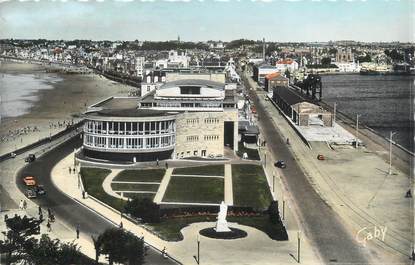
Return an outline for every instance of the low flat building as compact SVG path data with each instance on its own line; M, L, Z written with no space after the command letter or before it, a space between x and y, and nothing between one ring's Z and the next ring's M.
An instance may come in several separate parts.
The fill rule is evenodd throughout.
M295 124L299 126L306 126L317 125L327 127L333 126L333 117L332 113L304 98L298 94L289 87L285 87L281 86L273 89L273 100L279 107L293 122Z

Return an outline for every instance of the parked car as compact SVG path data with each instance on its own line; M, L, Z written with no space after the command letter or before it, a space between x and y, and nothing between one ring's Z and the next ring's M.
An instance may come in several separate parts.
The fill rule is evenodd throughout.
M16 153L12 152L11 154L10 152L10 157L13 158L15 158L17 156Z
M325 159L324 155L318 154L317 159L320 160L325 160Z
M26 190L26 194L27 198L32 199L36 198L37 196L36 192L31 188L30 188Z
M34 188L35 191L37 195L46 195L46 192L43 185L36 185Z
M32 176L27 176L23 178L23 182L24 182L26 186L34 186L36 185L36 181L34 177Z
M279 168L286 168L286 165L284 161L283 160L279 160L275 162L274 165L275 166Z
M34 154L30 154L25 158L25 162L29 162L28 163L32 162L36 160L36 156Z

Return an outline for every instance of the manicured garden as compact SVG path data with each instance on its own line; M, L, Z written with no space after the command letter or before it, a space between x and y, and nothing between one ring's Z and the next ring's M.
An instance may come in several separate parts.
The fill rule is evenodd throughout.
M85 190L90 195L116 209L120 211L124 209L125 202L121 200L107 194L103 189L102 184L105 178L109 175L111 171L107 169L93 168L87 168L83 167L80 172Z
M260 157L257 149L253 149L245 147L242 142L239 142L238 145L238 149L237 154L239 157L243 157L243 154L246 153L247 153L249 161L250 160L260 160Z
M157 191L159 186L158 184L145 184L125 183L112 183L111 186L114 191Z
M154 232L163 239L169 241L179 241L183 239L183 237L180 231L185 227L193 223L202 222L216 222L216 218L215 214L210 216L193 216L185 217L163 218L160 223L150 224ZM268 215L266 214L262 214L257 216L228 216L226 221L244 225L252 227L257 229L263 232L268 235L271 239L278 240L286 240L283 235L286 235L285 228L280 224L272 224ZM232 227L231 223L229 227ZM214 225L212 223L212 228Z
M194 177L186 177L172 176L163 199L164 202L175 202L198 203L219 203L224 200L224 178Z
M165 169L146 169L144 170L125 170L119 173L114 179L114 181L122 181L141 182L161 182L162 179L165 173Z
M257 165L245 164L233 164L232 167L233 192L234 204L235 206L252 207L256 209L266 209L269 205L272 200L272 198L262 166Z
M173 171L173 175L177 174L178 175L193 175L214 176L224 176L224 165L210 165L206 166L191 167L181 168L175 168Z

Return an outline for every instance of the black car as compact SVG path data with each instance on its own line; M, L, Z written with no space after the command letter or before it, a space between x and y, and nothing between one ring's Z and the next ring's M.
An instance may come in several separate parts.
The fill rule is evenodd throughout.
M30 154L25 158L25 162L29 162L28 163L32 162L36 160L36 156L34 154Z
M286 168L286 165L284 161L283 160L279 160L275 162L274 165L275 166L279 168Z
M33 188L30 188L26 190L26 194L27 198L31 199L35 199L37 197L37 193L36 192Z
M37 195L46 195L46 192L43 186L44 185L38 185L34 187L34 191L35 191Z

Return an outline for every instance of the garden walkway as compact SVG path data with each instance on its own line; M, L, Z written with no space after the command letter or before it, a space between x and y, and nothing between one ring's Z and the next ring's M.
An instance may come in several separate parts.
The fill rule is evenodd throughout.
M154 202L159 204L162 200L166 191L168 185L170 181L173 170L173 168L168 168L166 171L164 176L162 180L156 195L155 194Z

